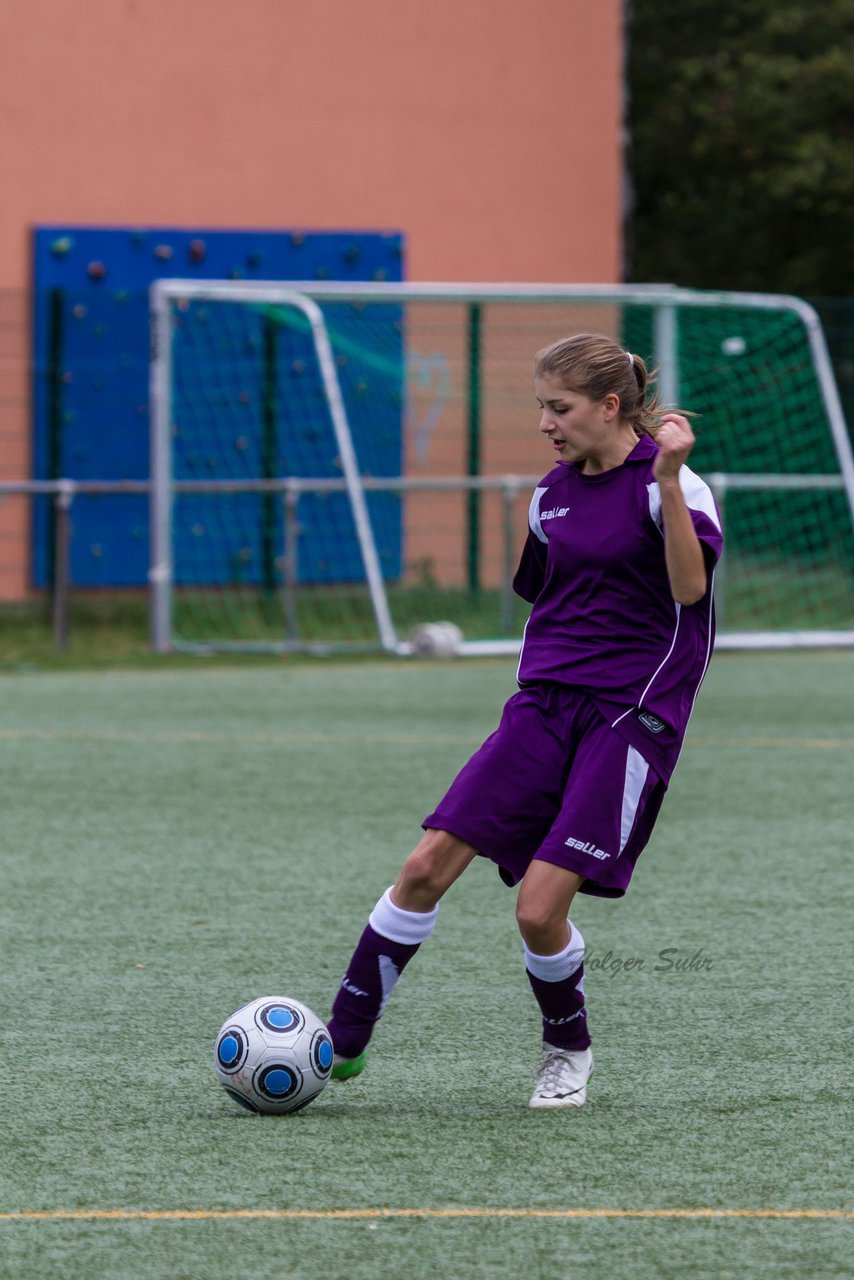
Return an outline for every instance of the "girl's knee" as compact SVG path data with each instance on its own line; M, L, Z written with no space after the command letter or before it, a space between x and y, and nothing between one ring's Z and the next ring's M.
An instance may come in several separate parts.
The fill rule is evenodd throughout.
M534 953L547 954L560 950L568 942L569 930L567 917L574 897L584 880L574 872L542 861L533 861L522 881L517 898L516 919L523 938Z
M428 830L406 860L392 892L393 901L402 908L417 911L427 911L433 909L445 892L475 855L475 851L459 839L443 831Z
M523 937L527 942L530 938L547 933L551 934L557 926L565 925L566 916L555 909L554 904L532 895L526 894L520 889L516 905L516 922Z
M435 858L428 851L422 850L419 845L409 856L403 866L398 883L410 892L425 893L438 889L440 883L439 866Z

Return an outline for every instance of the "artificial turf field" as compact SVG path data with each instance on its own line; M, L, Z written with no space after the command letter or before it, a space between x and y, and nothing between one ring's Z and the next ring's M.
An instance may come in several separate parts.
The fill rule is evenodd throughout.
M575 914L588 943L587 992L597 1069L582 1112L528 1111L540 1024L524 975L510 892L480 859L447 896L435 934L406 973L377 1032L366 1072L290 1118L254 1118L231 1103L212 1075L212 1040L221 1021L246 998L291 993L325 1014L358 932L449 779L493 725L514 678L511 662L282 664L126 672L6 675L2 679L3 878L2 925L3 1158L0 1162L0 1276L194 1280L430 1277L616 1280L743 1276L798 1280L846 1276L854 1248L848 1166L848 879L854 763L854 653L718 655L705 684L672 789L629 894L621 903L582 899Z

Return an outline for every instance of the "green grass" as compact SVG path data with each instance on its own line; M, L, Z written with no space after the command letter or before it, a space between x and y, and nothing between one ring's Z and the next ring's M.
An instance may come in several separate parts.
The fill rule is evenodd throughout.
M597 1061L588 1108L572 1116L527 1111L539 1022L524 978L511 894L481 861L451 890L435 934L401 982L359 1080L330 1088L295 1118L253 1118L233 1105L213 1079L211 1042L222 1019L253 994L294 993L324 1014L358 932L450 777L493 724L513 681L513 663L317 663L10 674L1 679L4 833L0 994L6 1074L0 1212L416 1209L849 1209L845 1101L850 1061L844 1013L854 707L854 654L717 656L657 830L624 902L581 901L577 914L590 954L588 994ZM0 1277L156 1278L315 1277L607 1278L842 1277L851 1253L850 1222L838 1219L481 1218L108 1220L0 1219ZM699 952L710 966L662 973L662 948L685 960Z

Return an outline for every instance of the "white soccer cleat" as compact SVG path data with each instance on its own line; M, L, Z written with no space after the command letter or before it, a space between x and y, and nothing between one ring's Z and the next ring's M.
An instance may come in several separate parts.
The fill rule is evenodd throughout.
M537 1108L581 1107L586 1099L587 1083L593 1069L593 1055L590 1049L572 1051L544 1045L542 1061L537 1071L537 1084L528 1107Z

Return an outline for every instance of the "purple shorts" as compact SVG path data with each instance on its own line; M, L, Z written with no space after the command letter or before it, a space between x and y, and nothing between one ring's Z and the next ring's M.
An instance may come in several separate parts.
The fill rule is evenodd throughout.
M502 878L510 885L519 883L534 858L563 867L585 878L581 892L615 898L624 895L637 860L652 832L667 787L642 756L610 726L584 694L569 687L542 684L523 688L506 703L499 726L463 768L434 812L424 818L423 827L445 830L465 841L497 864Z

